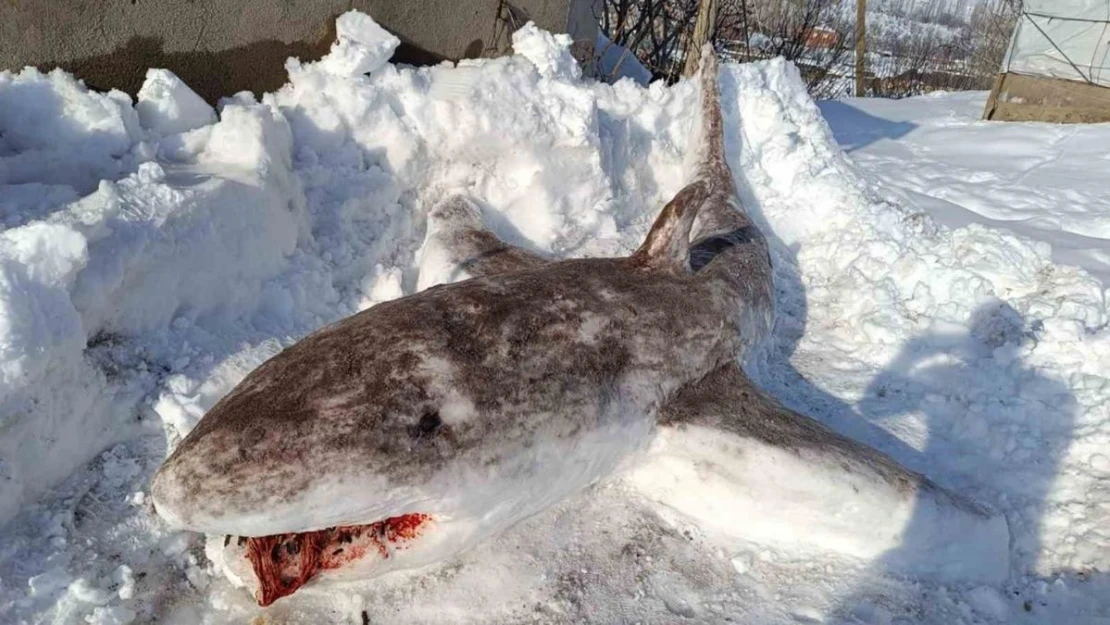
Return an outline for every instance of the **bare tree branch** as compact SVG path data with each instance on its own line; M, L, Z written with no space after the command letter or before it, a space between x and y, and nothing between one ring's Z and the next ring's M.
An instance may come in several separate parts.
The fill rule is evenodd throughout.
M868 94L896 98L936 89L987 89L999 70L1020 11L1020 0L980 0L968 14L969 6L958 2L954 8L929 2L878 2L868 12L869 31L866 45ZM717 0L717 20L709 39L726 59L741 62L782 56L796 64L814 98L845 96L854 72L854 4L836 0ZM689 55L698 53L691 49L699 0L600 0L598 20L604 33L616 44L625 47L658 79L677 82Z

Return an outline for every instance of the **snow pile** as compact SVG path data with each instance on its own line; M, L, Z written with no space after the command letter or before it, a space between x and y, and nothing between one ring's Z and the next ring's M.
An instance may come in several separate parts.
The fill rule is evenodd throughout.
M265 104L229 104L223 108L221 121L210 128L203 149L172 164L144 163L137 173L117 183L103 183L98 190L51 219L70 224L87 238L91 258L74 287L73 298L89 330L135 335L166 328L172 322L183 324L214 317L229 321L256 308L264 294L266 279L278 273L295 247L303 218L303 206L291 168L291 137L287 123L274 108ZM215 275L220 276L221 289L213 289Z
M136 111L143 128L159 136L176 134L215 123L217 121L215 111L173 73L163 69L149 69L145 81L137 95Z
M906 203L957 229L937 235L951 240L956 255L916 269L914 292L902 295L903 318L918 314L917 307L924 303L935 324L887 353L893 358L862 392L861 412L886 422L899 433L925 429L929 437L918 437L926 470L952 474L954 484L990 484L1007 503L1017 556L1043 573L1060 569L1086 571L1099 568L1110 543L1095 527L1108 521L1101 447L1110 439L1110 387L1107 383L1107 286L1091 276L1109 277L1107 235L1101 231L1110 192L1093 166L1110 134L1104 126L1056 126L1041 124L990 124L978 122L984 94L912 98L900 106L880 101L829 104L824 110L856 158L879 178L882 193L892 201ZM1084 266L1090 273L1055 264L1052 259ZM825 358L844 358L838 351L822 347ZM1008 146L1005 159L998 157L1000 146ZM890 264L901 272L905 260ZM892 132L899 142L883 140Z
M534 23L530 22L512 34L513 53L529 59L543 77L555 77L567 80L578 79L581 75L581 70L570 52L571 36L564 34L555 35L539 29Z
M138 401L160 369L181 366L189 357L178 352L171 358L137 338L211 319L224 324L258 308L265 295L265 281L283 268L304 227L303 200L291 171L291 135L285 119L269 104L237 103L224 106L221 122L202 128L190 147L176 147L172 162L143 162L134 173L116 182L104 179L92 193L33 222L5 231L3 259L4 377L0 401L5 415L3 496L0 500L0 519L11 518L24 500L72 471L121 434L118 425L133 421ZM157 129L164 131L176 124L193 125L188 112L197 96L165 71L151 73L143 90L147 103L177 94L173 105L159 109ZM98 133L99 126L119 130L104 120L136 117L129 106L124 114L91 118L85 108L78 108L67 124L89 123L85 130L69 130L69 136L80 138L85 153L125 154L139 149L126 143L127 134ZM82 92L60 72L44 77L29 68L14 81L69 95ZM73 192L89 173L70 162ZM47 137L57 137L64 124L46 125ZM101 98L98 105L116 107L116 100ZM101 171L99 162L83 163L88 170ZM159 92L167 84L176 85L175 90ZM23 122L12 126L26 132ZM43 456L58 460L43 464Z
M0 297L4 303L0 327L5 339L0 350L0 405L2 409L0 447L0 520L12 517L26 497L32 497L66 475L108 442L105 411L110 410L104 377L84 364L81 355L86 343L81 320L67 293L88 256L84 239L70 228L42 223L35 223L0 234ZM56 453L60 462L42 462Z
M5 227L14 227L46 215L52 210L94 189L101 179L114 179L130 171L144 159L142 147L136 145L141 133L138 117L127 95L118 91L102 94L89 91L71 76L57 69L45 75L31 67L17 74L6 71L0 72L0 177L0 217Z
M168 531L145 504L147 479L170 445L252 368L315 327L415 289L420 273L437 273L420 255L426 210L448 193L463 191L482 204L483 216L504 239L559 257L621 254L637 247L660 205L679 189L696 98L694 85L583 84L562 39L528 28L514 38L520 56L410 70L383 63L397 41L357 13L340 17L340 40L322 62L288 62L290 84L257 100L244 93L225 101L214 124L179 80L153 71L136 113L123 94L92 94L64 73L0 73L0 204L8 229L0 235L0 416L0 519L19 513L0 539L0 621L242 623L256 611L248 597L214 573L201 552L199 537ZM1049 246L978 225L949 230L874 189L845 157L791 65L773 61L722 70L729 155L745 202L773 240L780 315L772 347L757 375L778 398L1004 512L1013 536L1011 582L970 588L959 582L902 582L882 575L889 568L917 574L912 555L875 544L873 563L822 551L820 545L794 549L728 539L615 481L520 524L499 539L440 566L331 590L311 587L269 609L274 621L357 622L361 611L391 622L608 622L666 617L699 622L894 621L908 611L920 622L1004 621L1018 614L1072 622L1105 613L1110 582L1095 576L1108 551L1110 392L1105 363L1110 361L1105 287L1088 273L1053 263ZM931 530L930 516L914 512L900 528L903 536ZM1081 571L1090 584L1059 573Z
M767 101L741 96L741 118L766 117L766 107L781 110L776 132L754 133L747 123L743 128L752 159L743 169L750 187L772 190L756 198L780 243L798 249L777 264L784 289L804 287L781 301L779 346L795 351L795 367L771 368L764 381L775 393L824 417L838 427L880 447L945 484L1001 507L1011 524L1018 570L1094 569L1110 544L1088 525L1107 518L1099 506L1105 495L1099 476L1088 469L1089 446L1110 428L1110 386L1106 379L1110 350L1105 286L1083 270L1052 264L1050 247L977 225L951 231L940 229L924 215L875 200L866 182L843 160L815 106L798 104L777 74L750 69L775 97ZM857 416L877 421L918 452L884 442L887 436L866 433ZM824 385L837 396L798 383L797 371L817 385ZM1070 476L1066 487L1056 481L1061 474Z
M367 15L351 10L336 19L337 40L333 45L330 52L321 62L319 67L327 72L342 76L355 76L375 71L386 63L401 41L383 29Z

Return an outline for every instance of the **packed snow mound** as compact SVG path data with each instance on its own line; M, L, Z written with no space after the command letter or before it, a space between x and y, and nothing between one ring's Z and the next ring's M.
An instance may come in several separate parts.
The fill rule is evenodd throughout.
M4 374L0 403L9 421L0 440L10 475L0 505L0 518L10 518L27 497L72 471L121 434L118 426L133 420L142 391L153 366L143 340L126 349L121 344L207 318L233 322L246 312L257 310L266 293L266 280L280 273L307 226L297 182L291 172L292 138L284 117L270 105L227 104L220 122L207 127L190 154L178 147L174 162L143 162L135 173L115 182L103 180L94 192L57 210L44 219L3 232L5 286L3 290ZM129 363L92 362L101 347ZM122 394L115 404L97 397ZM192 91L180 91L187 103ZM43 464L43 456L57 459Z
M145 122L123 93L94 94L64 72L0 74L0 306L0 519L10 519L0 542L0 621L240 623L257 612L249 596L229 586L200 554L198 537L167 530L145 504L148 479L167 449L250 370L307 332L379 302L413 292L420 273L437 274L420 253L427 211L439 199L461 190L482 204L483 216L504 239L558 257L623 254L638 246L660 207L679 189L698 94L693 84L584 83L568 65L567 41L533 29L520 34L518 56L412 70L385 63L394 43L360 14L346 14L333 52L317 63L289 61L289 84L256 100L245 93L224 102L217 122L203 126L187 90L171 85L146 99L159 112ZM923 622L1000 621L1029 609L1070 623L1105 612L1106 583L1038 579L1061 571L1098 572L1110 550L1109 514L1110 350L1105 285L1082 270L1053 263L1049 245L979 225L950 229L876 191L841 151L793 65L778 60L722 68L728 154L744 201L773 243L779 315L773 343L755 373L784 402L1005 513L1012 536L1010 585L940 586L881 578L887 559L914 576L914 561L888 551L875 562L725 539L676 511L648 502L633 483L617 480L535 517L447 565L343 587L341 593L309 588L269 609L273 620L293 622L357 622L361 611L396 622L608 622L680 617L686 622L896 621L892 609ZM929 516L909 515L902 532L929 531Z
M543 76L572 80L581 77L581 70L577 62L570 52L572 38L565 34L554 35L540 29L532 22L529 22L512 34L512 42L514 53L530 60Z

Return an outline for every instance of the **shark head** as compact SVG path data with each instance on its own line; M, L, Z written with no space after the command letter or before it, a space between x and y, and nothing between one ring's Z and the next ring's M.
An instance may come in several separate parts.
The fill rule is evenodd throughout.
M261 603L289 593L314 575L370 577L399 568L422 566L462 551L608 475L651 435L650 407L657 404L658 383L637 383L638 359L631 338L644 335L618 318L637 319L621 302L581 294L599 290L581 276L615 285L629 271L623 261L613 260L582 267L580 275L517 274L515 288L499 280L474 280L434 288L412 297L382 304L314 333L257 368L205 415L158 470L151 489L156 512L172 526L214 535L229 576L255 588ZM562 279L569 287L548 298L543 295ZM626 311L614 316L601 314L607 310ZM655 360L657 350L643 350Z
M160 468L152 484L153 501L160 516L176 527L212 534L262 536L371 523L416 512L446 520L510 521L598 476L629 446L629 429L646 429L642 418L620 418L624 398L606 394L628 365L629 351L619 343L619 327L599 327L596 315L568 312L570 304L552 304L549 319L507 313L519 305L495 283L470 282L434 288L418 296L383 304L312 334L254 370L232 392L211 409ZM555 347L544 336L550 332L577 338Z
M200 421L159 469L151 488L156 512L171 525L212 535L228 576L254 589L262 604L289 593L312 577L372 577L391 570L426 565L462 551L606 476L651 434L651 418L619 389L631 356L618 340L621 327L601 323L595 313L571 313L566 302L551 305L560 315L536 324L535 314L502 317L503 310L524 310L495 282L472 281L430 289L419 296L382 304L310 335L253 371ZM547 332L575 338L557 345L546 339Z

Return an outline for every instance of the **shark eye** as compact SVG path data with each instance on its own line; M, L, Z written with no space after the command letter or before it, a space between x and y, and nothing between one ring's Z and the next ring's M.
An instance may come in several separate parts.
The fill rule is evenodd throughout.
M413 429L412 434L414 438L424 438L429 436L439 429L443 422L438 412L433 410L424 413Z

